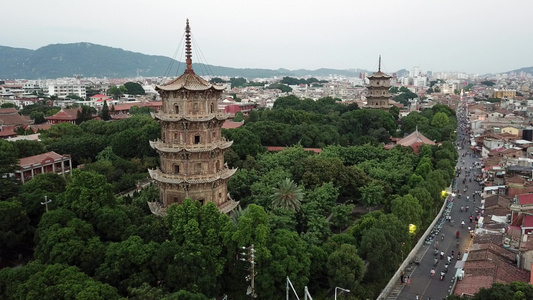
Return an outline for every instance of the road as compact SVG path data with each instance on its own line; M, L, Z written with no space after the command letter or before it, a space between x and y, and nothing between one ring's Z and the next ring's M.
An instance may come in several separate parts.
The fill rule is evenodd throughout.
M474 229L475 223L470 223L469 215L473 215L474 221L477 214L474 208L476 204L479 205L481 197L477 194L475 203L472 198L474 193L481 190L481 186L475 180L469 181L470 176L466 176L466 183L462 184L465 177L465 167L469 171L472 166L471 173L473 178L480 174L480 169L472 165L476 162L479 162L479 158L474 155L469 144L469 136L466 130L465 117L464 113L458 113L458 120L460 124L457 132L457 143L461 148L459 151L459 158L457 166L464 168L457 178L457 187L461 196L457 195L452 198L453 204L450 215L454 223L446 221L439 234L430 245L424 245L417 255L423 255L419 265L412 265L414 269L406 272L406 276L410 275L411 279L409 285L401 286L401 291L396 298L399 300L416 299L417 293L420 300L433 299L431 300L443 299L450 293L456 271L455 264L457 261L457 252L460 251L462 255L472 242L468 229L469 225ZM443 281L440 280L440 271L444 269L444 263L451 251L455 251L455 256ZM436 267L434 267L434 259L439 256L434 256L435 243L438 243L438 250L444 252L445 256L443 260L439 259ZM433 278L429 275L432 268L435 268L435 274ZM459 246L457 243L456 232L460 231ZM469 205L469 212L465 210L461 211L461 206L465 207ZM465 223L464 227L460 226L463 219ZM445 234L442 240L441 234ZM470 199L465 198L468 195Z

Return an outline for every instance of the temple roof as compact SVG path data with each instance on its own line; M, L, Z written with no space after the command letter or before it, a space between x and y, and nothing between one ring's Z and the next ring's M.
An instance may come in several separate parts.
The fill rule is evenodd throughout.
M220 84L212 84L199 76L195 74L192 68L192 56L191 43L189 22L187 19L186 28L186 63L187 67L183 75L163 85L156 86L156 90L169 91L184 89L194 91L201 91L211 89L218 90L220 91L225 89L225 86Z
M433 145L437 144L435 142L426 137L416 129L416 130L407 136L401 139L397 142L398 145L407 146L411 146L416 143L421 143L426 144Z

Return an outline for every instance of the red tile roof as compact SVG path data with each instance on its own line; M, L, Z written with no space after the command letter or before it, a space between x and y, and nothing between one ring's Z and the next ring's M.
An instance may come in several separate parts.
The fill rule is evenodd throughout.
M41 163L47 159L51 159L53 160L62 158L63 156L52 151L50 152L32 156L19 159L19 165L21 168L28 167L32 165Z
M14 132L14 130L10 128L11 129L5 129L1 131L0 132L0 138L5 138L14 136L18 135Z
M77 119L77 115L78 111L81 111L81 108L69 109L64 109L62 108L59 112L52 116L48 117L45 118L48 120L69 120L73 121Z
M109 96L102 94L97 94L90 97L91 98L106 98Z
M28 125L32 122L31 121L18 114L16 110L12 111L7 111L1 114L0 115L0 125L7 126L19 126Z
M223 123L222 128L225 129L232 129L241 127L244 123L242 122L235 122L228 120L227 120Z
M519 195L517 196L518 200L518 202L520 205L524 205L533 204L533 193L529 194L525 194Z
M0 111L0 115L5 114L10 114L17 113L17 110L13 108L1 108Z
M418 143L433 145L435 145L435 142L429 139L417 130L414 131L414 132L405 137L401 139L397 142L398 145L407 146L411 146Z
M35 132L37 132L39 130L48 130L50 129L52 125L50 124L45 123L45 124L32 125L28 126Z

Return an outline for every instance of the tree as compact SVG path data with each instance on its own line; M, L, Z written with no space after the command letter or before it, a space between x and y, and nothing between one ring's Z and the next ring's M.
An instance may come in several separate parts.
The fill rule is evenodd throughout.
M126 89L127 94L134 95L143 95L145 94L145 90L143 88L139 83L131 82L127 82L123 85Z
M232 88L234 87L238 87L245 86L243 85L247 82L246 79L242 78L243 77L237 78L232 78L234 77L230 78L230 83Z
M36 155L41 154L46 152L46 150L44 144L38 141L28 140L18 140L13 142L14 145L17 149L18 158L22 158Z
M229 139L234 141L232 148L238 155L241 159L245 159L249 155L255 157L260 153L264 153L265 149L262 145L259 137L251 131L243 127L233 129L224 131L224 135L228 137Z
M372 206L373 207L382 203L383 203L383 201L384 191L382 186L374 181L372 182L366 186L360 188L361 195L360 202L366 207L370 210Z
M78 111L77 114L76 124L80 124L83 122L88 121L93 119L93 114L96 114L96 110L92 107L91 107L83 105L82 104L81 111Z
M445 126L449 123L449 119L447 115L446 114L442 112L437 112L433 117L432 122L431 120L431 125L438 128L442 128Z
M294 211L299 211L304 195L303 190L299 187L291 179L287 178L279 183L277 188L273 188L274 192L271 197L273 207L280 207Z
M297 291L302 291L305 285L308 283L310 274L310 255L307 251L308 245L299 237L297 233L285 230L276 230L271 237L269 249L272 254L272 258L265 262L264 267L261 267L262 275L257 277L256 281L257 287L257 293L261 299L280 299L279 295L284 294L286 277L290 278L294 286Z
M22 299L41 299L45 300L60 299L93 299L97 300L112 299L120 299L116 289L93 279L75 267L63 264L43 265L38 262L33 262L20 268L6 268L0 271L0 279L9 278L9 280L0 280L6 283L6 290L0 289L0 297L7 300Z
M343 205L337 205L333 207L332 212L331 222L334 227L338 228L339 232L346 228L346 227L350 225L350 216L354 208L354 205L350 204L351 205L347 205L341 204Z
M100 116L103 121L107 121L111 119L110 113L109 112L109 108L107 102L108 101L104 101L104 103L102 109L100 113Z
M15 108L15 109L17 108L15 104L11 103L2 103L0 106L0 108Z
M20 202L16 201L0 201L0 215L2 216L0 219L0 254L4 254L3 251L10 251L15 250L20 246L28 244L31 240L33 230L29 224L30 221Z
M287 93L292 92L292 88L284 84L277 83L273 83L266 87L266 89L277 89L281 90L281 92Z
M492 81L486 80L485 81L481 81L480 84L487 86L493 86L496 84Z
M408 230L402 221L392 214L382 214L373 224L370 228L364 231L359 248L361 257L366 259L369 264L367 275L369 280L382 280L391 276L396 271L398 264L401 260L402 251L404 251L402 245L409 240Z
M420 228L422 223L422 217L423 211L421 206L416 198L409 194L406 195L402 197L395 198L392 202L391 209L391 213L397 216L397 218L403 222L405 226L402 228L407 228L410 223L416 225L416 228Z
M34 122L34 124L41 124L46 122L45 116L44 112L34 111L30 113L30 120L31 118Z
M240 111L239 111L235 113L235 116L233 120L235 122L242 122L244 119L243 113Z
M104 176L96 173L77 170L73 170L72 174L72 178L68 184L64 193L56 200L58 207L64 208L68 209L75 213L79 218L92 222L95 220L95 214L98 209L106 206L108 207L112 207L116 206L116 200L111 185L109 184Z
M156 285L156 278L154 273L150 272L152 261L160 248L160 244L153 242L145 243L139 236L130 236L127 240L117 243L111 243L107 248L105 254L105 258L102 264L97 268L95 278L103 281L117 287L121 294L126 294L128 288L137 287L141 286L145 282L154 286Z
M6 200L16 195L18 189L18 185L14 177L14 173L17 168L19 163L17 155L17 149L14 144L5 140L0 139L0 186L3 188L0 188L0 201Z
M92 226L88 223L77 218L72 218L69 220L59 218L67 218L72 217L62 210L55 210L44 215L42 219L44 221L39 224L35 238L36 245L34 254L37 259L46 264L62 263L79 267L81 270L90 275L94 274L97 267L102 263L105 250L105 246L95 234ZM59 219L60 223L54 223L49 226L53 219Z
M363 260L360 258L354 245L347 244L343 244L328 256L327 267L329 278L330 286L335 287L339 286L345 288L355 291L357 287L363 278L365 269Z
M48 205L52 210L55 206L55 201L61 193L65 191L66 183L65 179L60 175L52 173L44 173L36 176L25 184L20 187L20 191L16 198L20 202L27 212L27 214L31 221L33 227L39 223L41 216L45 211L45 209L41 203L46 198L54 201Z
M179 280L166 281L174 290L183 289L193 292L200 292L210 297L217 295L220 289L220 279L223 273L226 257L223 252L223 246L231 236L234 226L227 215L221 214L215 204L210 202L202 206L199 202L186 198L181 205L173 204L167 210L165 221L169 229L170 238L177 243L177 253L173 253L172 269L168 269L167 276L179 276ZM163 261L167 265L169 261Z
M114 85L113 85L109 87L107 93L112 96L113 96L113 99L117 100L120 96L128 92L125 86L120 86L118 87Z

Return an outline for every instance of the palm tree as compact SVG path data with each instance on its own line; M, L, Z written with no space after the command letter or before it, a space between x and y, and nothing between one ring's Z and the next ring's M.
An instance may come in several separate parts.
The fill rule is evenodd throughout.
M274 192L271 196L272 205L276 207L281 207L285 209L291 210L296 212L300 210L301 202L303 200L304 194L303 190L295 184L293 180L287 178L279 183L277 188L273 188Z
M234 223L235 227L237 227L239 218L242 216L246 215L248 212L248 208L242 209L243 208L239 205L238 207L230 212L230 218L233 223Z

